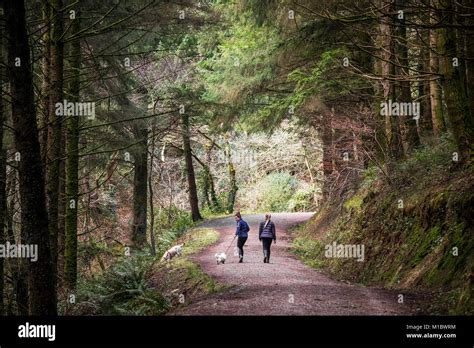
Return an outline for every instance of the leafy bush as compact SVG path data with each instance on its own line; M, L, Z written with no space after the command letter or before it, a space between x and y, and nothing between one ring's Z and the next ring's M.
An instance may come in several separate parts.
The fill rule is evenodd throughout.
M133 256L121 258L103 273L90 279L79 282L78 287L78 302L77 306L78 314L99 315L158 315L164 313L169 307L168 300L157 291L150 286L155 259L149 255L145 254L137 254Z
M411 175L420 175L420 172L436 171L441 169L452 163L452 155L456 150L456 146L448 133L439 138L435 139L428 139L433 143L422 147L414 151L411 157L404 161L398 163L397 168L400 174Z
M288 203L295 192L298 182L293 176L288 173L282 172L276 172L268 175L258 182L254 189L257 201L257 209L262 210L275 212L288 210Z
M298 189L293 195L289 201L288 202L287 206L289 211L305 211L311 206L312 198L314 195L314 190L310 189L311 190L305 189Z
M155 225L157 228L157 235L156 239L157 243L157 252L159 256L173 244L175 240L182 236L190 227L194 226L190 213L182 210L174 206L170 207L171 208L159 210L157 215L155 217Z

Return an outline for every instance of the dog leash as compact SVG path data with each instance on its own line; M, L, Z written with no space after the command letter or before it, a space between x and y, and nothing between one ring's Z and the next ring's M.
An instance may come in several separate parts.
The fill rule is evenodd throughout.
M228 247L225 252L226 255L227 253L227 252L231 246L237 235L235 235Z

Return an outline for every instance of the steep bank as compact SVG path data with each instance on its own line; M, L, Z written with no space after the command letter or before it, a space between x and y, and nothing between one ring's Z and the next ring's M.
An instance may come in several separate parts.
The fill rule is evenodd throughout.
M397 165L389 179L382 176L377 169L368 170L358 188L336 202L323 206L311 221L303 228L295 232L294 251L308 264L337 278L370 285L382 286L393 289L421 292L427 294L426 312L436 314L472 314L474 310L472 291L472 284L474 260L474 232L473 227L474 205L474 172L472 168L460 168L452 160L452 147L448 141L417 151L412 158ZM364 262L359 262L354 258L325 257L326 245L364 245Z

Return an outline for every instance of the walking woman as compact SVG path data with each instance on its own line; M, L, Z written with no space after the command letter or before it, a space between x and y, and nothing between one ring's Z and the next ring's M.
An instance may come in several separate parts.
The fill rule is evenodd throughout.
M240 212L235 213L235 219L237 223L236 233L234 234L238 237L237 241L237 245L239 252L239 263L242 263L243 261L244 252L243 247L248 237L248 233L250 229L248 224L242 218Z
M272 239L276 244L276 233L275 224L271 220L271 216L268 212L265 216L265 221L261 222L259 228L259 239L262 243L263 247L264 263L269 263L270 257L270 250Z

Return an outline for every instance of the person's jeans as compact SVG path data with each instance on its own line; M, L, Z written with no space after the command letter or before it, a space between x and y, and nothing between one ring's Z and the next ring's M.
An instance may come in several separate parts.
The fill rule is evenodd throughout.
M237 244L237 245L239 252L239 258L242 259L243 259L244 253L243 247L246 242L247 238L248 237L238 237Z
M262 238L263 250L264 257L267 258L267 262L269 262L270 256L270 250L271 244L273 240L272 238Z

